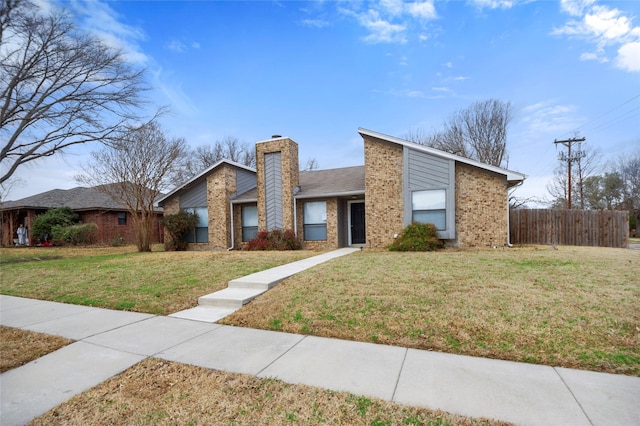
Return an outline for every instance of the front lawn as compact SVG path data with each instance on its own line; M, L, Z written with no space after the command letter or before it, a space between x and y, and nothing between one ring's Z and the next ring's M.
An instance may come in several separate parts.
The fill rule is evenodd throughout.
M640 375L640 252L633 250L580 247L527 247L514 249L446 251L423 253L360 252L323 264L289 279L242 309L221 321L226 324L377 343L468 355L633 375Z

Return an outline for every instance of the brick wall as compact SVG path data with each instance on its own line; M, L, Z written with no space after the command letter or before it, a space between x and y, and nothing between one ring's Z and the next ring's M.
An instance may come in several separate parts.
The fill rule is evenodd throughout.
M281 152L282 180L282 193L283 221L285 229L294 229L293 212L293 189L299 185L299 171L298 146L296 142L288 138L280 138L256 144L256 157L258 204L258 226L260 230L266 230L265 197L264 154L268 153Z
M165 201L163 208L164 212L164 216L168 216L179 213L180 209L179 204L179 197L174 196ZM171 235L164 229L165 244L171 245L173 242Z
M368 247L385 247L393 242L393 235L402 231L404 227L403 174L403 150L402 146L372 139L364 136L365 164L365 187L366 243Z
M495 173L457 162L455 174L456 184L456 233L457 237L455 245L462 248L467 247L502 246L508 242L507 235L507 186L506 177Z
M208 247L218 249L225 249L231 246L231 232L230 225L231 221L230 204L230 197L236 190L236 169L225 164L212 172L207 178L207 202L209 219L208 232Z

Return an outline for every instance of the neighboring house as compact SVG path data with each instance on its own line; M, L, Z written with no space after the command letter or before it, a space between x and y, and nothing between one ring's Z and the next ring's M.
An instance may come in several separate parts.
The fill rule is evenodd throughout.
M11 245L16 237L15 232L21 222L29 231L35 216L44 213L49 209L66 206L78 214L81 223L95 223L98 229L96 243L108 244L119 243L131 244L135 243L135 232L132 219L125 206L95 188L77 187L69 190L56 189L14 201L3 202L0 206L0 212L2 216L2 245ZM152 242L162 242L162 228L161 224L162 210L157 209L152 238ZM29 245L38 245L41 236L29 234Z
M523 182L525 175L368 130L358 129L364 141L365 165L327 170L299 171L298 144L290 138L277 136L256 144L256 170L230 161L222 160L158 200L166 215L188 210L198 212L200 222L189 241L196 245L220 249L240 248L260 230L292 229L307 247L324 247L331 248L356 245L375 248L387 247L411 221L435 223L440 237L453 247L501 246L508 244L508 189Z

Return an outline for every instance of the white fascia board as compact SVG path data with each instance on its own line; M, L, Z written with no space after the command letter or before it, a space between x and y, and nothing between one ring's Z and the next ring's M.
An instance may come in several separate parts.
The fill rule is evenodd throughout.
M368 136L400 145L446 159L452 160L490 171L506 176L508 182L514 182L523 181L526 177L524 174L484 163L449 153L433 148L398 138L359 127L358 131L361 136Z
M158 204L164 201L188 186L192 183L211 172L222 164L225 163L232 166L243 169L256 174L256 170L252 168L247 166L230 160L222 159L189 180L183 184L177 187L173 190L164 196L155 200Z

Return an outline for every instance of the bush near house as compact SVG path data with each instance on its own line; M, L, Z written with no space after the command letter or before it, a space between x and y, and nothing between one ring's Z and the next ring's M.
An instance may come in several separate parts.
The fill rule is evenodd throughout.
M437 228L432 224L415 223L415 222L405 228L395 241L388 248L392 251L433 251L444 247L444 242L437 237Z
M244 248L244 250L300 250L302 247L300 242L296 237L295 233L291 230L282 230L276 229L271 231L260 231L254 239L250 240Z
M198 215L193 212L182 211L172 215L168 215L163 218L162 223L171 238L165 241L165 251L184 251L188 248L188 243L185 238L187 232L195 228L198 222Z
M54 242L74 245L89 244L93 243L98 232L98 226L94 223L89 223L85 224L80 224L68 226L64 226L56 225L52 227L52 237Z
M32 225L31 234L37 238L43 239L45 235L49 237L53 237L53 227L64 227L71 226L78 222L78 215L69 207L64 206L62 207L49 209L46 212L36 216L33 221Z

